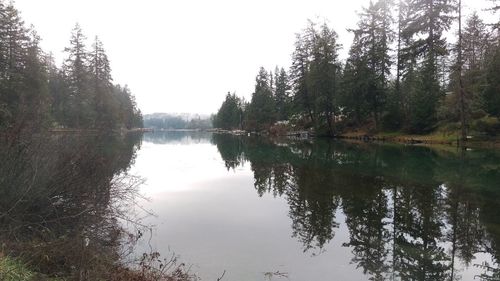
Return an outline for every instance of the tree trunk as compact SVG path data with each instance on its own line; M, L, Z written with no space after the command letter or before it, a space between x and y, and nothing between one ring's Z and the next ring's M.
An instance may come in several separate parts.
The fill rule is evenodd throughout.
M465 92L463 80L462 75L462 39L461 16L461 11L462 7L461 4L461 0L459 0L458 6L459 12L458 21L459 25L459 29L458 52L458 74L459 78L460 96L460 109L461 131L461 136L460 145L464 146L467 140L467 133L466 114L465 109L466 111L465 100Z

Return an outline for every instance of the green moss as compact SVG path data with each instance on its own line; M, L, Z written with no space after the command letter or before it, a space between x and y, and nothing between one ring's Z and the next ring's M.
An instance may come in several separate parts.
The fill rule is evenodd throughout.
M29 269L24 263L17 259L2 256L0 252L0 281L33 281L37 280L54 281L65 281L65 279L52 278L48 278L41 274L35 272ZM40 278L43 276L45 278Z
M6 257L0 257L0 280L7 281L25 281L34 279L35 274L31 271L22 263L18 260Z

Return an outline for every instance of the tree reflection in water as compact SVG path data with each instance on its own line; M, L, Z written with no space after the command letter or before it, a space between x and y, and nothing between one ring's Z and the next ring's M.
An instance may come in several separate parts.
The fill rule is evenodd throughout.
M254 176L254 185L259 195L267 193L285 197L289 206L289 215L292 221L292 235L302 243L304 251L320 253L333 238L340 223L335 216L339 210L345 215L345 223L349 231L349 240L342 244L351 249L353 262L374 280L459 280L461 267L472 265L482 267L485 273L477 278L485 280L497 280L500 257L500 171L500 154L496 151L475 151L462 154L455 151L437 150L424 147L337 142L324 140L308 141L276 140L215 134L212 138L229 170L249 161ZM477 253L488 253L494 264L473 264Z
M141 143L142 135L113 136L91 135L37 135L16 144L3 144L0 149L0 231L1 251L9 255L20 257L41 272L53 275L70 276L79 280L100 280L123 257L125 249L122 244L129 237L124 235L122 220L131 218L127 210L135 198L140 179L127 174Z

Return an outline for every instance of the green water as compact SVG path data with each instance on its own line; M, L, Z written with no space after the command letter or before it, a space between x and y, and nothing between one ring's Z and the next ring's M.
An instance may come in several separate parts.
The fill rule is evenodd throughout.
M382 144L350 143L326 140L305 141L197 133L172 133L146 134L132 170L148 181L142 190L151 200L145 205L157 215L146 220L155 226L149 246L160 251L175 251L204 280L216 280L225 269L225 280L499 280L498 263L500 256L500 151L458 151L454 148L439 149L423 147Z

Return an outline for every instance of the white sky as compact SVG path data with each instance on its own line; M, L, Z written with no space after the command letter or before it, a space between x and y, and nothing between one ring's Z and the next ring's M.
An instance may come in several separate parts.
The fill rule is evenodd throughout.
M354 28L358 19L356 14L369 0L349 0L345 1L331 0L258 0L246 1L224 0L79 0L16 0L15 4L27 24L33 24L41 37L44 50L53 52L58 62L62 61L64 47L68 46L70 33L76 22L80 24L89 41L86 46L91 47L91 41L97 34L103 42L111 62L115 82L129 85L143 113L164 112L215 113L220 105L226 93L230 91L249 99L254 88L254 79L260 66L274 71L275 65L289 67L296 33L305 27L307 19L326 19L339 35L343 48L341 57L345 58L352 39L346 28ZM463 0L466 12L486 7L486 0ZM484 18L492 18L488 13Z

